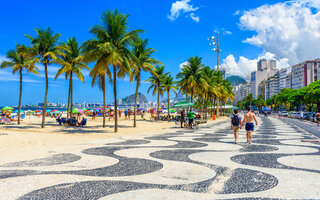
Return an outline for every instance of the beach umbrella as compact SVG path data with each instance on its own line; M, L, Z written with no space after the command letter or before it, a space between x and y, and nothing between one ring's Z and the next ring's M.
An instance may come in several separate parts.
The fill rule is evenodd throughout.
M105 106L105 108L110 108L110 106Z
M79 112L75 107L72 111L72 113L79 113Z
M51 109L47 109L46 112L51 112Z
M7 106L3 108L1 109L3 110L13 110L13 108L8 106Z
M40 110L36 110L36 112L43 112Z
M51 110L50 112L55 112L59 110L53 109L55 110Z
M80 109L83 111L84 111L88 110L85 108Z
M20 113L23 113L25 111L21 110L20 109ZM18 113L18 110L15 110L14 113Z
M190 102L186 101L181 101L179 102L178 102L174 105L171 107L176 108L186 107L190 107L194 106L194 104Z
M176 111L172 109L169 109L170 114L171 113L175 113Z
M266 107L265 106L264 111L270 111L272 110L268 107Z

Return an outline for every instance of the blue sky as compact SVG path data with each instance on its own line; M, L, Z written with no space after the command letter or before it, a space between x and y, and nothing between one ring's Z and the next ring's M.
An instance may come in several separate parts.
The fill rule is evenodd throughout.
M230 0L226 1L200 0L181 0L180 3L185 3L191 11L180 9L180 15L173 18L169 17L176 1L168 0L128 0L114 1L116 0L66 1L58 0L50 2L29 0L30 1L8 1L2 2L2 10L0 14L0 60L3 60L7 51L15 47L15 43L24 43L29 45L29 41L25 38L23 34L35 35L34 28L45 28L49 26L55 31L62 34L61 40L74 36L81 42L93 37L87 30L95 24L99 24L102 11L117 9L124 14L129 14L129 29L142 29L146 32L140 36L144 38L149 38L150 46L158 50L153 56L165 64L166 70L174 76L179 72L179 65L192 56L201 56L205 64L213 68L216 64L216 56L210 50L207 38L214 34L214 30L218 30L222 33L220 37L221 53L221 62L225 68L230 69L230 74L238 74L234 69L247 62L252 65L250 69L255 67L255 59L267 52L285 65L294 60L277 49L276 45L271 48L265 43L261 43L266 37L258 22L252 23L252 14L257 19L267 13L258 11L261 6L268 6L263 9L277 9L276 5L292 6L279 1L269 0ZM17 76L12 76L10 70L0 70L0 89L2 94L0 100L0 106L11 105L18 105L18 85ZM45 88L43 73L40 69L41 76L29 75L24 75L25 80L23 88L23 104L42 102ZM102 93L96 88L91 87L91 79L86 74L84 83L75 80L74 87L74 102L102 102ZM48 101L66 103L67 97L68 83L62 78L55 81L51 78L60 66L52 65L50 71L49 92ZM124 80L118 80L118 94L120 98L134 93L134 84ZM140 90L150 100L157 99L146 93L149 84L142 84ZM112 103L113 99L112 85L107 85L107 101ZM258 35L259 42L245 39ZM311 8L318 6L304 4L299 7ZM143 74L142 80L146 80L149 74ZM199 18L198 22L191 17ZM241 57L245 58L243 62Z

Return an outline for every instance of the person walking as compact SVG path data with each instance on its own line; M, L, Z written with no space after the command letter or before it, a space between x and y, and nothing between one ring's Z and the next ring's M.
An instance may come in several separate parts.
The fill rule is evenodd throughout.
M184 109L181 113L180 120L181 124L181 128L183 128L183 124L185 119L185 111Z
M189 129L192 129L192 125L194 117L194 113L190 110L188 113L189 125Z
M234 132L235 144L237 144L238 137L239 131L239 130L241 127L241 118L238 114L238 111L236 110L234 110L233 115L231 117L231 128L233 131Z
M124 112L125 114L125 120L127 120L128 114L128 110L126 108Z
M318 112L316 114L317 126L320 126L320 110L318 110Z
M244 119L243 119L241 127L243 126L245 122L246 122L245 126L247 141L250 145L251 144L252 134L254 130L254 126L253 121L255 121L256 125L257 126L258 126L258 122L257 121L254 113L249 111L251 111L251 108L249 107L247 108L247 112L244 116Z

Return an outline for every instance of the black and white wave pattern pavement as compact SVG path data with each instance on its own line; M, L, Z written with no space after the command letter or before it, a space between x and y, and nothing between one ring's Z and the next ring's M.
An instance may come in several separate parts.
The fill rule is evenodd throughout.
M151 134L146 137L124 137L93 144L81 144L78 151L56 154L40 159L0 164L0 199L112 199L116 200L141 199L195 199L199 200L208 199L320 199L320 143L304 142L300 140L315 139L310 134L306 133L295 127L273 118L261 118L259 127L256 127L251 145L246 144L245 132L241 130L238 144L234 144L233 135L227 121L204 126L194 131L177 128L160 135Z

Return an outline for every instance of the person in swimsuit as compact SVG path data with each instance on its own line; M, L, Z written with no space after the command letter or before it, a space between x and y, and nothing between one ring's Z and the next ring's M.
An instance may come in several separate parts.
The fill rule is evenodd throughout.
M250 107L247 108L247 112L244 116L244 119L243 119L241 127L243 126L246 121L245 127L247 134L246 133L247 138L247 142L251 145L252 133L254 130L254 126L253 121L255 121L256 125L257 126L258 126L257 119L256 121L255 114L251 112L250 113L251 109Z

